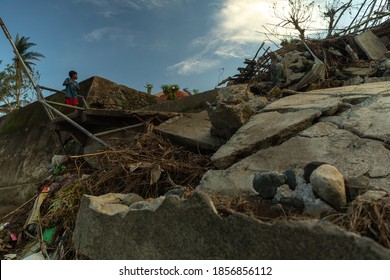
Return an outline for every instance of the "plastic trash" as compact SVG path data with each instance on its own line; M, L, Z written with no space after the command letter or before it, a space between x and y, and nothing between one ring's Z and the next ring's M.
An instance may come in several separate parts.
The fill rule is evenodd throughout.
M24 227L24 229L28 228L29 225L38 223L40 220L40 208L43 202L49 194L50 193L45 192L41 192L36 199L33 207L28 218Z
M29 256L24 258L23 260L45 260L45 258L42 252L40 250L40 252L30 255Z
M53 173L55 175L57 175L67 168L64 166L66 165L62 164L54 168Z
M49 244L54 240L52 240L55 233L57 229L56 227L54 227L50 228L44 229L43 234L43 241L48 244Z
M12 260L16 258L17 256L17 254L6 254L5 256L4 254L4 259L8 260Z
M51 164L53 168L54 168L68 160L68 156L64 155L55 155L52 157Z
M15 242L18 240L17 235L16 233L10 233L11 240Z
M9 223L7 222L3 224L0 226L0 231L2 231L8 227L9 225Z

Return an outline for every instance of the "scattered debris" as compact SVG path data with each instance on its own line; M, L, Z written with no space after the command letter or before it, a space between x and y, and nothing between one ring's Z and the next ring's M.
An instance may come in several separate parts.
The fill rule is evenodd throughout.
M144 198L156 198L172 190L180 190L184 196L189 194L197 185L204 173L214 167L208 156L195 154L182 148L177 148L153 133L147 134L139 134L131 143L123 144L118 147L92 154L68 157L56 166L52 165L52 175L43 181L40 186L41 192L35 200L26 205L20 210L7 217L10 222L2 225L3 231L8 228L17 230L17 234L12 232L1 245L0 254L17 251L19 258L26 256L27 252L23 252L25 247L35 242L40 244L38 251L34 250L33 255L22 259L39 259L43 256L47 259L67 259L86 258L79 255L73 250L72 235L82 195L101 195L111 193L135 193ZM84 160L85 157L94 157L101 166L98 170L92 170ZM22 238L16 247L16 237L18 233ZM86 171L91 176L84 176ZM157 203L150 203L152 207ZM11 222L18 219L18 223Z
M388 20L379 25L375 25L369 30L365 29L358 33L345 32L342 36L335 36L324 39L307 39L303 41L293 41L284 44L280 49L273 51L263 43L252 60L245 59L244 64L248 65L244 68L238 68L239 73L222 81L219 85L249 84L252 92L259 95L272 96L275 87L282 89L288 89L298 91L304 91L321 88L325 88L362 83L369 78L384 78L388 76L388 71L382 66L387 65L387 59L389 40L388 26L390 21ZM260 50L262 54L258 57Z
M364 83L377 78L386 78L390 76L390 67L387 37L389 21L379 26L359 34L345 34L322 40L308 40L304 42L291 42L275 52L261 46L252 60L245 60L246 68L238 68L239 74L222 82L237 86L220 89L218 100L208 108L214 134L239 143L240 149L229 148L229 155L218 161L208 156L200 155L172 145L152 132L137 135L131 142L94 153L70 157L58 155L52 158L51 175L40 184L38 195L11 213L0 218L0 258L5 259L75 259L86 258L74 250L72 238L77 216L83 195L96 196L112 200L103 211L113 215L120 214L125 211L155 210L166 201L173 201L172 196L178 196L185 200L193 195L204 174L219 165L227 169L242 155L254 153L255 149L246 150L243 144L254 148L262 147L262 138L268 135L259 128L267 127L261 122L257 128L248 120L255 114L269 125L272 121L281 122L274 116L283 114L277 110L289 110L276 102L268 106L270 101L286 96L299 100L298 91ZM252 185L259 195L242 194L238 197L210 195L218 215L224 217L239 212L267 222L282 220L304 220L316 218L327 220L348 230L373 239L386 248L390 248L390 201L388 191L369 189L369 179L363 175L345 179L339 171L337 175L329 171L317 174L329 165L319 162L311 162L302 170L286 170L282 173L265 171L260 173L252 171ZM309 126L318 115L332 116L342 108L342 100L319 95L311 99L313 106L325 101L324 111L311 112ZM88 101L98 109L107 103L111 108L123 107L122 88L116 86L117 99L109 101L103 99L97 90L99 80L95 78L88 82L97 84L94 99ZM265 140L268 147L285 141L291 135L283 130L281 136ZM328 197L332 190L323 191L323 187L338 177L336 197ZM252 133L257 139L251 139L239 131L247 122L258 134ZM313 128L323 132L326 127L322 124ZM356 142L351 149L367 146ZM156 103L155 99L144 99L145 103ZM272 136L278 127L271 124ZM298 115L294 113L284 113L282 117ZM94 159L95 164L91 167L87 159ZM307 129L305 120L299 131ZM256 99L252 92L262 97ZM264 54L257 57L262 49ZM272 116L267 122L266 115ZM366 98L361 96L353 98L360 99ZM380 137L365 137L375 139Z
M23 232L23 221L29 221L34 215L37 203L29 202L22 211L15 213L2 227L4 233L8 229L13 229L6 240L3 233L0 242L2 258L35 259L86 259L74 250L72 236L81 199L84 194L96 196L113 193L123 193L122 202L129 206L116 208L114 201L106 210L111 213L119 213L130 206L132 210L149 209L156 209L164 199L163 195L179 195L185 198L191 195L205 172L215 167L208 156L197 155L173 146L152 133L138 135L132 142L114 149L106 150L93 154L69 157L67 161L60 163L65 167L56 175L52 175L41 183L41 194L46 194L41 209L41 218L35 219L34 231L27 227ZM334 211L322 201L313 197L312 209L305 202L298 198L302 184L296 177L296 171L289 170L282 174L277 174L282 180L276 184L275 200L264 199L257 195L244 195L240 197L211 196L219 215L226 216L239 212L269 222L280 220L298 220L313 219L310 211L318 212L321 208L327 213ZM358 197L352 201L346 213L333 214L326 218L350 231L372 237L384 246L389 248L389 222L387 218L389 210L388 193L375 201ZM85 157L96 157L101 166L98 170L90 169L83 159ZM82 176L86 170L91 176ZM12 220L19 220L18 227ZM296 189L290 189L286 182ZM41 201L40 196L35 201ZM129 197L128 193L134 193Z

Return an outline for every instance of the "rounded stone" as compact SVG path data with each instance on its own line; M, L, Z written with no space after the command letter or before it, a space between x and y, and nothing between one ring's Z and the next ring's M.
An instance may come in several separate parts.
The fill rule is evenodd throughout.
M337 210L340 210L346 206L346 195L344 179L343 175L333 166L328 164L324 164L319 167L313 171L310 177L310 182L313 188L313 190L320 198L326 202L331 206Z
M286 183L289 187L291 190L295 190L297 185L296 175L295 174L294 170L286 170L284 173L284 174L286 177Z
M281 174L269 172L263 172L256 174L253 180L253 187L259 194L263 199L273 199L277 192L277 188L282 185L285 184L287 177L283 174Z
M327 163L321 162L312 162L308 164L304 167L304 172L303 177L306 182L308 182L310 181L310 177L313 171L319 167L320 166Z

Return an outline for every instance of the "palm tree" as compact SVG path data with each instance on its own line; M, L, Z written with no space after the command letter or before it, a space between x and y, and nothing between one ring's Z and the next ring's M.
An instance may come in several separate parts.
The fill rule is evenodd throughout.
M29 51L30 48L36 45L35 43L29 42L30 37L21 37L17 33L14 43L18 51L28 70L33 71L32 66L35 65L34 60L40 60L38 59L46 56L36 52ZM17 103L17 108L21 107L20 99L21 95L21 90L23 83L22 71L23 73L22 64L14 51L15 55L13 59L16 72L15 82L16 86L15 99Z
M45 57L45 56L37 52L32 52L27 50L36 45L35 43L29 42L30 37L23 37L25 36L20 37L17 33L14 43L21 57L30 71L32 70L32 65L36 65L31 61L34 60L39 60L39 58ZM18 69L21 69L21 65L20 62L15 53L15 57L13 58L15 67Z

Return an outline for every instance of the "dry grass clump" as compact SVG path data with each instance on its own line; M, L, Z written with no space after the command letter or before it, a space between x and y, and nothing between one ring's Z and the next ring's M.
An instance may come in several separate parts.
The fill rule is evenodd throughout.
M133 192L145 197L157 197L164 194L167 190L179 187L193 189L199 182L205 172L213 168L213 166L208 156L198 155L172 145L160 137L152 133L139 135L127 146L121 147L117 150L109 150L95 156L98 160L100 164L99 172L95 172L91 178L87 180L89 191L95 195L100 195L108 192L125 193Z
M341 213L327 217L326 219L350 232L353 232L363 236L371 238L386 248L390 248L390 197L388 194L386 197L375 199L369 199L359 198L351 203L346 213ZM266 222L272 222L278 220L302 220L310 218L297 209L280 205L274 204L270 201L264 200L256 196L248 196L238 197L230 197L212 196L211 198L216 208L221 215L230 215L235 212L239 212Z
M270 222L278 220L292 220L303 219L305 218L301 215L301 211L292 207L283 206L279 204L275 204L269 200L263 200L258 196L248 195L238 197L218 196L210 196L218 212L222 215L230 215L234 213L234 212L238 212L266 222Z
M198 155L172 145L160 137L152 133L138 135L127 145L88 155L73 157L71 158L77 162L86 157L93 160L101 167L87 178L77 181L58 191L54 197L48 201L49 205L44 216L45 225L60 223L66 228L73 228L81 199L83 194L98 196L109 193L135 193L145 198L153 198L164 195L169 189L180 188L187 192L193 190L198 184L204 173L214 167L208 156Z
M347 230L348 231L360 234L360 235L372 238L386 248L390 248L390 196L388 195L384 197L376 199L369 199L359 198L352 202L347 212L336 216L330 217L329 218L332 222Z

